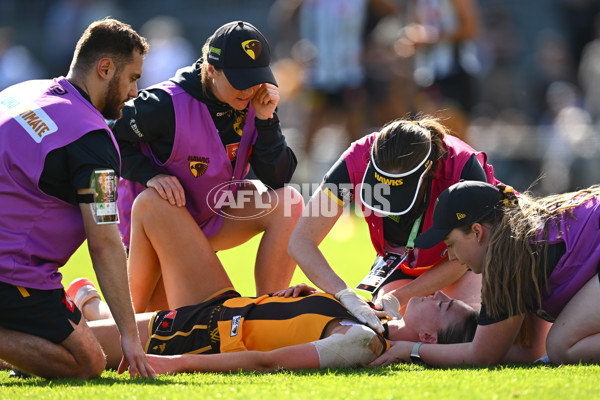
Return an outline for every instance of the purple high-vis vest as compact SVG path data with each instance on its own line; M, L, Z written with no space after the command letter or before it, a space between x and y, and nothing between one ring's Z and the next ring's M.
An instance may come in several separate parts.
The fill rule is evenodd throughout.
M463 168L472 155L475 155L483 167L488 182L495 185L498 183L493 174L493 167L487 163L487 154L477 151L461 140L451 135L444 135L443 142L448 153L447 157L438 161L437 170L432 180L429 206L425 212L422 231L429 229L433 223L433 213L437 198L442 191L459 181ZM354 142L343 154L354 189L354 197L359 192L363 177L370 159L370 150L379 132L375 132ZM442 242L430 249L416 249L417 258L414 264L402 271L414 277L420 275L444 258L446 251L446 245ZM361 207L365 215L365 219L368 224L372 243L378 254L382 255L386 252L383 231L383 218L372 212L365 212L365 208L361 201Z
M61 289L61 275L58 271L84 241L85 233L80 208L41 191L38 186L46 157L50 151L66 146L91 131L105 129L118 150L116 142L102 115L64 77L48 80L28 81L8 88L0 93L0 197L0 281L14 285L37 289Z
M165 91L171 96L175 113L176 126L173 148L169 159L163 164L154 156L148 143L140 143L141 151L161 173L176 176L184 188L186 199L186 207L207 237L211 237L221 228L223 221L221 215L214 212L219 210L218 203L213 196L208 196L212 189L221 185L225 185L230 181L243 179L249 171L249 158L251 147L257 139L257 131L254 124L255 114L253 109L250 105L236 157L235 171L206 105L193 97L173 82L167 81L151 87ZM120 213L120 222L119 227L125 245L129 247L131 219L131 208L135 197L145 189L141 184L123 179L119 181L118 206ZM231 191L234 195L237 190L237 185L232 185Z
M542 290L542 311L538 311L538 315L545 319L553 321L583 285L597 274L600 266L600 199L594 198L573 209L574 219L565 213L560 216L561 232L558 232L556 223L549 224L549 244L564 242L566 246L566 251L555 267L550 276L547 284ZM595 307L598 305L589 305Z

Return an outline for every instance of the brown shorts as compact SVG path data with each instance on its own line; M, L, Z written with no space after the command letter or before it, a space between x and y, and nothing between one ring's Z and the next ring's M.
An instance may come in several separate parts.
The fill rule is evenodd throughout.
M75 330L69 321L72 321L75 325L79 324L81 317L81 312L67 295L63 289L41 290L22 287L0 282L0 326L6 329L22 332L47 339L57 344L62 342Z

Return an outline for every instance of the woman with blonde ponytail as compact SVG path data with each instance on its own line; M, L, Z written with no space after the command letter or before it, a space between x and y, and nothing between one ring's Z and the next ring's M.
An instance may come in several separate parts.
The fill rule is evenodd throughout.
M440 195L434 215L433 227L417 238L415 242L418 247L427 248L442 241L447 245L449 259L457 261L476 273L482 274L482 304L478 328L472 343L456 346L424 346L419 349L421 359L432 365L452 365L461 364L486 365L509 361L533 361L547 351L545 359L555 363L600 362L600 287L598 271L600 267L600 186L596 185L580 191L535 198L527 194L520 194L517 198L511 188L501 185L495 186L484 183L465 181L452 186ZM539 332L528 351L517 351L513 343L523 325L532 321L533 315L553 323L544 342ZM407 359L413 343L397 342L390 351L374 362L378 365Z

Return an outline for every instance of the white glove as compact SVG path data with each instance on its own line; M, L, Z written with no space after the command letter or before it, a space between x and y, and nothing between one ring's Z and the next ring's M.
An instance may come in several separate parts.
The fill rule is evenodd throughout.
M379 333L383 333L384 331L383 325L373 309L368 305L366 301L350 288L343 289L334 295L357 319L361 322L366 324Z
M402 315L399 313L400 305L401 307L399 300L390 292L382 296L378 296L374 302L375 308L379 310L383 310L387 314L389 318L394 319L401 319Z

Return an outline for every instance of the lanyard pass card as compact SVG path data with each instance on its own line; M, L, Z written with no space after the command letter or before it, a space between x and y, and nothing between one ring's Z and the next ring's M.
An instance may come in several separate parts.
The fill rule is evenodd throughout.
M387 252L384 257L378 255L370 271L365 278L362 279L360 283L356 287L356 289L362 290L373 294L381 285L405 259L408 256L395 253Z
M414 221L406 246L406 253L403 255L397 253L387 252L383 257L378 255L369 273L355 288L361 290L372 293L374 293L381 285L393 272L411 253L414 246L414 240L416 237L423 217L423 213Z

